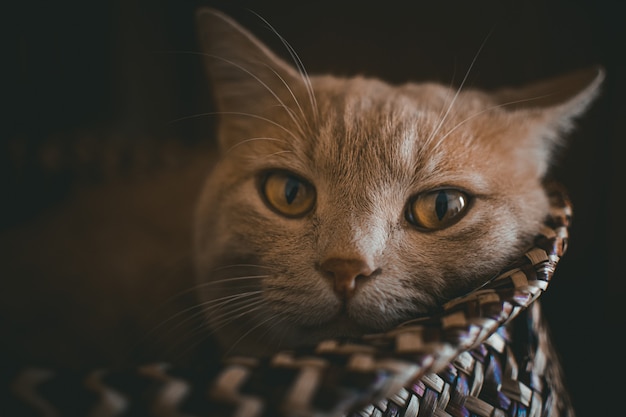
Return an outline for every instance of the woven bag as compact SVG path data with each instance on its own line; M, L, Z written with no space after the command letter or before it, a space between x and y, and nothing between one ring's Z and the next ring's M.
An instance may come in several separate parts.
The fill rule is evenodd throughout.
M163 364L152 364L132 369L109 371L70 372L12 366L0 369L0 416L212 416L235 417L288 416L402 416L406 417L443 416L573 416L556 355L551 347L537 298L547 289L556 267L567 246L567 229L571 220L571 205L559 186L549 185L551 210L533 248L509 268L479 288L446 304L437 314L407 322L384 334L369 335L357 340L328 340L310 348L282 352L263 359L231 358L211 369L176 369Z

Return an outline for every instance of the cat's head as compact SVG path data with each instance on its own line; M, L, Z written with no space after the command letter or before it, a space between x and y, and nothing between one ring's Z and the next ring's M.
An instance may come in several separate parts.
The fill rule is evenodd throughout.
M198 13L200 37L220 119L219 136L221 155L204 188L196 213L196 265L208 324L226 346L246 355L261 352L263 347L312 343L329 336L351 336L388 329L400 322L428 312L450 299L482 284L529 247L549 207L542 183L560 138L592 100L604 75L601 69L591 69L521 88L489 92L452 88L432 83L393 86L375 79L307 75L294 53L294 66L289 65L229 18L211 9Z

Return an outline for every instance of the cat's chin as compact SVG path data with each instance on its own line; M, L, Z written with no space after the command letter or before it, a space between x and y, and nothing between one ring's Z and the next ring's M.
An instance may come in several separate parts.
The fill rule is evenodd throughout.
M311 318L310 315L305 317L298 316L295 321L285 325L284 329L288 335L288 347L307 346L315 345L327 339L344 339L359 338L365 335L383 333L392 329L401 323L421 315L416 311L395 311L393 316L369 309L365 309L358 305L344 305L343 308L339 308L333 313L328 314L325 319L313 323L305 321Z
M305 325L293 323L283 322L281 326L272 326L271 330L259 328L254 332L250 332L248 336L241 340L237 336L229 335L227 331L223 331L219 336L225 337L220 341L227 356L250 356L255 357L270 356L281 350L315 346L321 342L330 339L346 339L357 338L370 333L375 333L379 330L358 323L346 315L342 314L325 323L316 325Z
M346 339L359 338L367 334L378 333L382 331L388 330L388 328L383 328L371 325L364 324L357 321L345 314L340 314L329 321L318 325L301 325L294 329L292 333L291 344L290 348L305 346L313 346L328 339Z

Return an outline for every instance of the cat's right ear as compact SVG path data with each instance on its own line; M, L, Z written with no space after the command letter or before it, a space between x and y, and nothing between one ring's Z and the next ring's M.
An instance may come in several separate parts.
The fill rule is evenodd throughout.
M571 72L554 78L532 83L522 87L501 89L493 94L497 102L511 112L520 124L532 129L533 134L527 138L526 143L536 150L539 176L543 176L547 170L556 149L563 144L563 134L573 128L575 119L584 113L599 93L601 85L605 77L605 71L600 65Z
M286 107L285 101L295 100L294 91L298 91L303 79L296 70L276 55L252 34L226 15L214 9L201 7L196 14L198 36L217 109L223 115L220 137L229 124L236 123L237 115L248 114L258 118L268 116L259 114L259 109L267 108ZM228 139L221 137L222 142Z

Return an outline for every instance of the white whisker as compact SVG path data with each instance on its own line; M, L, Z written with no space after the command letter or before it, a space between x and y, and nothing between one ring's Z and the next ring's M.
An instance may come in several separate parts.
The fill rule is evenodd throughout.
M193 51L172 51L168 53L198 55L204 57L216 59L220 60L230 65L231 65L245 73L251 77L256 81L270 93L287 113L302 133L303 130L292 109L287 106L273 89L257 76L249 70L241 65L228 59L216 55Z
M194 343L189 343L186 348L183 354L187 352L192 351L204 340L211 335L213 335L223 327L228 325L243 316L253 313L263 308L262 304L265 300L259 300L256 302L248 305L248 310L231 317L225 316L219 326L214 325L210 326L205 325L199 326L190 331L188 338L195 338L200 339ZM268 321L272 320L280 316L280 313L273 315L269 318L258 324L248 331L235 342L234 346L239 343L242 339L255 329L261 326ZM203 336L199 336L199 332L206 334ZM227 353L231 351L232 347L227 352ZM244 307L242 307L237 310L240 310Z
M192 338L197 336L199 332L204 332L208 330L207 335L211 335L216 333L222 328L239 318L259 310L264 302L263 299L250 296L251 299L234 301L231 305L240 307L227 311L220 315L218 321L214 322L209 325L209 321L203 321L200 325L189 330L187 338ZM205 315L210 312L204 310L200 313ZM247 310L237 314L237 312L245 309Z
M512 101L491 106L484 109L468 117L460 122L443 135L438 141L436 147L451 134L456 130L469 121L487 112L497 108L505 107L510 105L542 99L549 95L544 95L526 99Z
M438 116L437 120L442 120L444 116L443 116L446 109L449 104L448 100L452 92L457 69L456 63L455 61L454 69L450 82L446 91L446 95ZM427 143L432 139L432 133L431 136L428 138Z
M234 301L241 301L242 298L251 298L261 293L263 291L249 291L251 292L242 293L226 296L200 303L182 310L166 319L154 327L151 331L146 334L147 337L154 333L167 324L172 321L194 310L201 309L199 312L196 312L178 323L177 325L170 329L170 331L175 329L192 320L198 316L206 312L206 307L212 305L212 308L216 308L229 302Z
M247 276L243 276L237 277L227 278L200 283L192 287L178 293L168 299L164 304L174 299L179 297L196 291L202 288L212 286L219 284L227 283L244 280L252 280L256 279L259 280L267 277L270 275L251 275Z
M288 316L283 312L277 312L274 316L274 321L271 325L267 327L265 331L256 339L260 342L261 339L267 335L274 329L281 324L286 320ZM281 346L283 341L284 337L288 331L288 327L283 327L281 334L280 339L275 345L277 346ZM276 339L278 335L274 334L274 339ZM272 340L267 340L270 342L267 344L271 344Z
M275 70L271 67L266 64L264 65L271 71L280 79L282 83L289 92L292 98L299 110L303 120L307 127L311 130L311 128L307 117L300 103L292 89L283 77ZM306 132L301 131L300 133L304 136L306 136Z
M300 138L291 131L282 125L272 120L262 116L254 114L242 112L231 112L219 111L217 112L212 112L200 113L195 115L187 116L172 120L168 123L175 123L186 120L203 117L210 116L221 116L226 115L243 116L255 118L264 121L273 125L281 129L287 133L296 140Z
M243 339L255 330L259 328L269 321L274 320L281 314L277 313L272 315L264 320L258 323L254 326L241 335L230 347L225 353L224 355L227 356Z
M236 268L246 267L255 268L260 268L274 270L278 270L277 268L270 266L258 264L228 264L230 265L225 265L217 267L211 270L211 272L215 272L227 269Z
M211 54L201 53L201 55L207 57L221 60L239 69L247 74L255 80L265 88L276 100L280 105L288 114L291 119L298 128L301 133L305 133L299 121L291 108L287 106L274 90L265 82L246 68L234 62L222 57L216 56Z
M228 149L225 153L227 154L233 151L233 150L241 145L251 142L258 141L272 141L277 142L288 143L287 141L275 138L267 137L254 137L256 138L251 138L240 141Z
M318 113L317 101L315 95L313 87L308 74L300 58L293 47L278 32L267 20L254 11L249 10L254 14L262 21L266 24L269 29L273 32L284 45L291 57L304 83L307 90L315 121L317 122L319 118Z
M273 156L279 155L280 154L289 153L293 153L293 151L287 150L282 150L284 151L280 151L269 154L262 156L265 158L269 158Z
M235 309L227 311L227 312L221 315L217 321L211 323L211 331L213 334L225 326L242 317L250 314L263 308L263 304L265 303L265 299L259 299L255 301L246 305L241 306Z
M474 66L479 56L491 34L491 31L485 38L473 58L470 65L463 78L460 85L455 94L445 113L427 140L428 144L437 134L450 113L457 99L465 85ZM437 147L439 143L438 141Z

